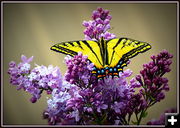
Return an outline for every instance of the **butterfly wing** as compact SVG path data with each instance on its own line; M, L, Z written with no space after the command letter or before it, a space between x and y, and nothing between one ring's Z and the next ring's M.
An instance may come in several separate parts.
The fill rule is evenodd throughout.
M83 55L87 55L89 60L98 68L103 68L102 65L103 64L102 57L100 53L101 52L100 50L99 43L94 41L84 40L80 41L63 42L58 44L56 44L50 48L52 49L50 50L53 50L64 54L73 56L78 54L78 52L82 52Z
M150 49L151 47L148 43L135 40L127 38L121 38L119 39L112 39L105 42L106 46L104 46L104 41L100 41L100 42L85 40L79 41L63 42L55 45L51 47L51 50L53 50L64 54L73 56L78 54L78 52L82 52L83 55L87 55L89 60L94 64L96 68L94 69L92 73L96 74L98 79L106 76L107 75L118 76L118 73L123 70L123 67L127 65L127 61L131 58ZM107 52L107 54L103 52L103 54L102 55L102 50ZM108 57L104 57L106 54L107 56ZM107 65L104 65L104 61L105 63ZM103 60L105 59L106 61Z
M131 58L150 49L151 47L148 43L135 40L127 38L122 38L118 39L112 39L107 42L108 59L109 67L117 67L118 69L118 71L122 71L123 67L126 66L127 61Z

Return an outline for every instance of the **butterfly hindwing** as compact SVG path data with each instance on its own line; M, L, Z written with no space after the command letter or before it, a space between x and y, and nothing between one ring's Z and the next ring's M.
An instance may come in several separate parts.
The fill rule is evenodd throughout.
M89 60L98 68L102 68L102 63L103 65L102 58L102 57L100 53L101 52L100 49L98 42L86 40L81 40L83 41L78 41L64 42L57 44L56 44L50 48L52 49L50 50L53 50L64 54L73 56L78 54L78 52L82 52L83 55L87 55Z

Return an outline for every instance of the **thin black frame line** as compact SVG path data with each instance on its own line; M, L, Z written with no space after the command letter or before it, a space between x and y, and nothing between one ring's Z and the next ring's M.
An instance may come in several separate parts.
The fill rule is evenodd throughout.
M178 80L179 72L179 2L177 1L83 1L75 1L76 4L77 3L83 3L85 2L86 4L93 3L128 3L163 3L176 3L177 5L177 52L177 70L177 77L176 75L177 81L177 113L179 113L179 99L178 101L179 95L179 78ZM24 4L33 3L73 3L74 1L2 1L1 4L1 60L3 60L3 25L3 4L6 3L26 3ZM150 127L163 127L166 125L127 125L123 126L119 125L86 125L88 126L83 125L59 125L57 126L53 126L54 127L70 127L74 126L77 127L81 126L82 127L89 127L89 126L94 127L100 126L98 127L110 127L108 126L115 127ZM53 125L14 125L4 125L2 124L3 120L3 103L2 105L3 97L3 86L1 86L1 126L6 127L22 127L26 126L37 127L53 127L51 126ZM3 75L4 71L3 66L3 61L1 61L1 68L3 72L2 74L1 72L1 85L3 85Z

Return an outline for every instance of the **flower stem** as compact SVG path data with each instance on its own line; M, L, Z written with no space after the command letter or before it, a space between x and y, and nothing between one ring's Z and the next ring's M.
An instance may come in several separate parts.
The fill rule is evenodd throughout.
M139 125L141 121L142 117L142 113L145 111L142 110L140 114L140 116L138 120L137 121L137 125Z

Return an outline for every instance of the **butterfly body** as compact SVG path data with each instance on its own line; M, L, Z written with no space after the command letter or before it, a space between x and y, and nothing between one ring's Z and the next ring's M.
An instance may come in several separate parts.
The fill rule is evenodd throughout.
M78 52L82 52L83 55L87 55L89 60L93 63L94 63L94 68L92 72L94 74L96 74L97 78L102 78L109 75L114 76L118 76L120 71L121 73L123 70L124 66L127 66L127 61L128 63L129 59L135 56L140 53L142 53L150 49L151 47L148 43L135 40L127 38L121 38L117 39L105 40L102 37L100 41L93 41L87 40L77 41L63 42L55 45L51 47L51 50L53 50L64 54L73 56L78 54Z

